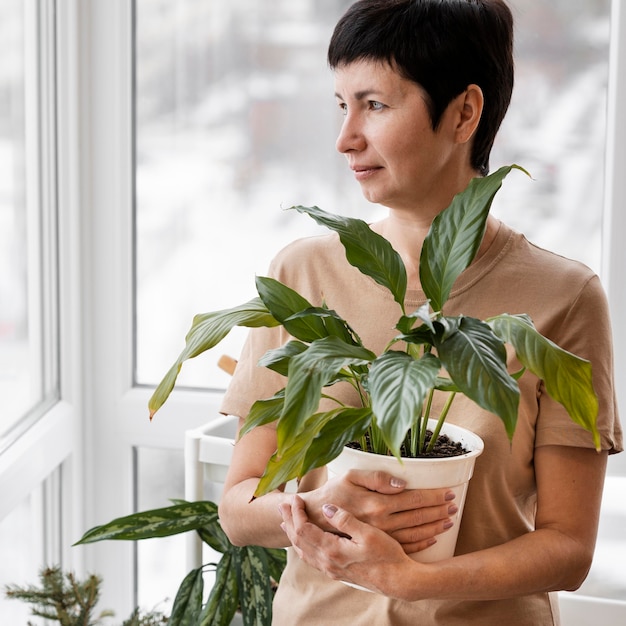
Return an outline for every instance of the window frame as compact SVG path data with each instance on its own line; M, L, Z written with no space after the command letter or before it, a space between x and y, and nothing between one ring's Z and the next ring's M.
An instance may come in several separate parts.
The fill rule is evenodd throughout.
M619 103L626 104L626 10L620 0L612 0L609 69L609 83L607 101L607 119L605 165L605 190L602 240L602 279L607 292L613 325L615 372L616 388L618 407L626 407L626 389L618 382L626 380L626 326L617 322L626 318L626 294L620 286L620 277L626 264L626 250L623 244L623 238L626 231L626 216L621 208L626 207L626 178L622 175L626 170L626 121L620 113ZM613 456L609 459L609 475L626 476L626 453Z

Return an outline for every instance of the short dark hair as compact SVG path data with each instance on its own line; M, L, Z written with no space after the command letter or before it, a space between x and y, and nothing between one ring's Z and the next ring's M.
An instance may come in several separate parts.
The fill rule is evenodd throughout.
M388 62L404 77L417 83L425 90L433 129L437 128L443 113L450 102L471 84L476 84L482 89L484 97L484 110L472 144L471 165L485 176L489 171L489 158L495 137L509 105L513 87L514 74L513 51L513 17L504 0L359 0L349 7L336 26L329 45L328 60L330 67L334 69L358 60L371 60Z

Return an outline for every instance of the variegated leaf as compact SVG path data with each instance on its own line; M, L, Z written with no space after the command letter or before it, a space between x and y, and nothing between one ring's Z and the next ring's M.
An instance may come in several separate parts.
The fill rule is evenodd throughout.
M179 588L174 602L170 618L168 622L168 626L196 626L202 609L203 590L204 586L203 577L203 568L201 567L191 571L184 579Z
M244 626L270 626L272 617L272 604L273 598L266 554L263 549L256 546L248 546L240 550L237 564L240 584L239 590L240 594L239 600L243 618Z
M104 525L97 526L86 532L83 536L75 545L91 543L104 540L136 540L174 535L191 530L195 530L214 523L217 519L217 504L200 500L199 502L182 502L169 507L141 512L118 518Z
M235 548L230 552L225 554L218 564L215 574L215 582L208 597L207 602L198 619L192 626L230 626L239 604L239 591L238 574L235 555L239 553L240 548Z

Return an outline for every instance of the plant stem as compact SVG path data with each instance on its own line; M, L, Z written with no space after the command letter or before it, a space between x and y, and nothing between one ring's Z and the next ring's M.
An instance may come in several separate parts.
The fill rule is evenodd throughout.
M452 403L456 395L456 392L451 392L439 416L436 427L433 433L429 444L426 450L427 452L431 452L434 448L441 429L446 419L448 413L450 409Z
M424 451L425 445L425 440L427 428L428 421L432 407L432 405L434 394L434 389L431 389L429 393L426 406L422 420L417 429L419 432L419 444L415 446L415 451L413 452L413 456L418 456L418 451L420 452Z

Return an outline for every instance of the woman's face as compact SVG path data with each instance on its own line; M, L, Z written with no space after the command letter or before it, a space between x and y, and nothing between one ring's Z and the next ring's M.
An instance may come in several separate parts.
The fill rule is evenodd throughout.
M450 126L446 121L446 111L437 130L433 130L423 91L419 85L402 77L389 64L364 60L341 66L335 70L335 95L345 117L336 145L337 150L346 156L348 163L368 200L393 208L411 210L437 202L450 175L454 176L451 168L458 168ZM443 190L448 198L449 188Z

